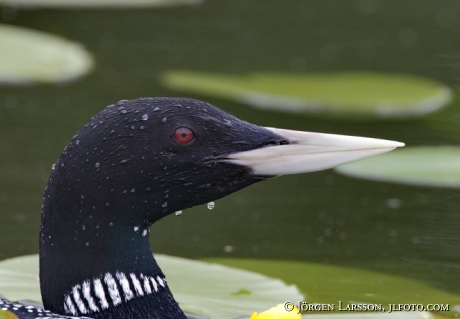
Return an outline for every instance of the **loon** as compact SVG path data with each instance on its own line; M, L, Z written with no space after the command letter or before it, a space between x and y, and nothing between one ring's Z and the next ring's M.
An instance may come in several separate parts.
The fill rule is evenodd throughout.
M44 195L39 238L40 285L44 310L0 299L0 309L11 311L20 319L89 317L97 319L130 318L153 319L186 318L168 287L165 277L155 260L149 244L149 230L152 224L168 215L184 209L216 200L250 185L276 176L322 170L362 158L383 153L405 145L398 142L367 138L304 132L258 126L241 120L205 102L186 98L140 98L133 100L123 100L106 108L90 120L73 138L53 167Z

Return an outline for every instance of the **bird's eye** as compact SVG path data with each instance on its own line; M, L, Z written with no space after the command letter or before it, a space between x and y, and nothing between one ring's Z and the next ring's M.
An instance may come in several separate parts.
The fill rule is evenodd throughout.
M194 140L195 137L193 131L186 127L180 127L176 129L174 133L174 139L179 143L184 145L189 143Z

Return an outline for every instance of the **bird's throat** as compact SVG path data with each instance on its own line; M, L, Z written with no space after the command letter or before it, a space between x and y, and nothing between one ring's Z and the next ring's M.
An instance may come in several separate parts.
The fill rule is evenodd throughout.
M85 316L95 318L185 318L169 289L165 277L154 259L149 243L148 228L141 225L134 226L126 221L97 219L95 213L90 223L75 217L75 214L60 214L56 216L52 206L44 205L46 210L42 217L40 248L40 280L43 303L46 309L55 313L72 316ZM72 220L61 220L62 216L73 216ZM105 216L102 212L99 216Z

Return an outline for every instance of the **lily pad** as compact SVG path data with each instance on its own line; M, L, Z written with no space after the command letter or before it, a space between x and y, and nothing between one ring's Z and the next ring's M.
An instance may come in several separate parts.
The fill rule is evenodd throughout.
M167 276L169 286L180 306L185 311L205 316L211 318L231 318L243 315L249 316L255 311L260 312L287 300L302 300L303 296L294 285L287 286L281 280L275 279L256 273L211 263L161 255L155 255L157 261ZM5 260L0 262L0 293L4 295L11 300L27 299L36 301L41 300L38 275L38 255L32 255Z
M191 5L201 3L203 0L0 0L0 5L9 5L14 7L33 8L54 8L52 7L61 8L104 8L111 7L115 8L138 7L174 6L176 5L187 4Z
M0 24L0 83L13 84L23 84L34 83L71 81L89 72L93 66L93 60L91 56L80 43L73 42L58 36L38 31L29 30L24 28L17 27Z
M422 147L408 147L376 157L345 165L335 168L336 172L349 176L363 179L421 186L441 187L450 188L460 188L460 147L452 146L426 146Z
M342 318L342 316L335 314L328 316L333 313L347 314L343 318L387 318L386 314L391 318L432 318L427 312L396 312L388 313L389 304L421 304L425 306L429 304L449 304L449 311L439 312L440 317L458 317L460 313L460 297L411 279L361 269L303 262L290 261L241 259L227 258L213 258L205 260L237 268L255 271L268 276L276 276L287 283L295 283L305 296L304 302L335 305L335 309L331 311L305 311L306 315L318 315L318 318ZM350 304L381 304L384 310L371 313L344 311L339 310L340 303L343 310ZM290 300L286 301L298 302L298 300Z
M232 75L183 71L169 71L162 76L162 81L164 85L173 90L205 95L235 101L259 108L297 113L321 113L333 115L342 115L387 118L419 116L436 111L449 103L452 99L452 93L450 88L425 78L407 75L361 72L351 72L319 74L257 73L246 75Z
M1 309L0 310L0 319L18 319L18 317L16 315L9 311L5 311Z

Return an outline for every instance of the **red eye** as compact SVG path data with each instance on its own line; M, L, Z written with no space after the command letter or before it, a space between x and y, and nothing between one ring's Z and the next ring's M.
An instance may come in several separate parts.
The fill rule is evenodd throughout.
M194 138L195 137L193 131L188 128L184 127L179 127L181 128L177 128L174 133L174 138L178 143L183 144L187 144L191 142Z

